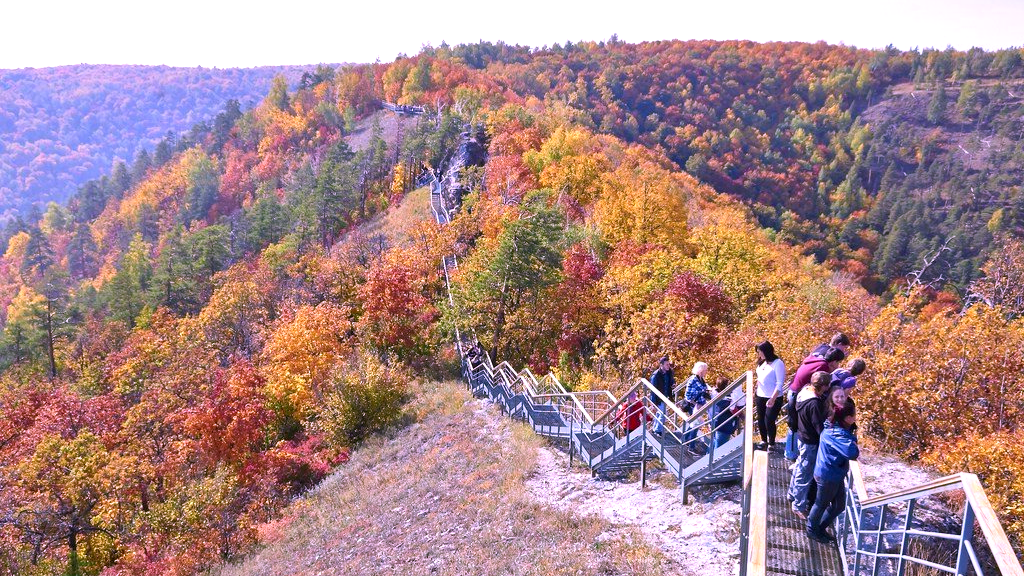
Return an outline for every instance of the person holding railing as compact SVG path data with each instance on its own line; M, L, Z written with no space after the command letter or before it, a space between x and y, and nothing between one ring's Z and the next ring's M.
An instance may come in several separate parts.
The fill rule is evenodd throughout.
M738 427L738 414L742 407L737 409L733 404L734 400L730 398L720 398L710 410L711 424L713 428L712 446L716 449L727 443ZM716 390L720 393L726 389L730 383L729 379L721 376L716 383Z
M774 449L775 445L777 429L776 421L783 405L781 398L785 387L786 369L782 360L776 354L773 346L768 340L754 346L759 360L756 368L757 386L755 396L755 403L758 419L758 427L762 442L757 445L758 449Z
M473 345L469 347L468 351L466 353L467 360L469 364L470 369L474 369L475 365L483 361L483 351L479 341L475 341Z
M814 471L817 492L814 504L808 515L806 531L809 538L818 542L828 544L836 542L835 537L828 533L827 529L845 509L846 500L845 480L849 470L849 461L859 458L859 450L854 432L855 426L855 411L853 403L846 402L841 409L832 415L833 425L825 427L821 435Z
M640 427L644 419L649 419L644 409L643 403L635 391L630 393L625 402L620 406L616 415L616 421L623 429L626 435Z
M798 455L789 486L788 495L792 503L792 511L805 521L816 493L815 489L814 472L820 436L829 412L827 398L830 387L831 376L828 372L820 371L812 375L811 383L800 391L796 401Z
M697 408L702 406L711 399L711 394L704 379L709 369L708 363L696 362L691 371L691 375L684 384L685 393L682 410L689 415ZM699 422L693 422L689 428L684 434L683 441L689 451L698 455L704 452L696 448L696 439Z
M653 387L663 396L670 401L673 401L673 390L675 386L675 380L673 370L673 366L668 356L661 356L659 362L659 366L651 376L650 381ZM650 396L652 402L655 406L657 411L655 419L655 428L654 433L661 436L664 432L664 425L667 407L664 401L656 394L653 391Z

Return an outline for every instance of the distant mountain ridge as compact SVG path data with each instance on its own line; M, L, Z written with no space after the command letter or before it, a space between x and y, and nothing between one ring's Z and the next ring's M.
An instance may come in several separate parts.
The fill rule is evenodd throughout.
M119 159L130 164L141 149L151 152L164 135L184 133L197 123L211 120L231 99L238 100L243 110L251 107L265 96L275 75L282 74L293 87L305 72L315 70L315 65L215 69L159 66L79 65L48 68L0 70L0 219L27 213L32 204L43 205L49 201L64 202L85 182L110 172L112 163Z

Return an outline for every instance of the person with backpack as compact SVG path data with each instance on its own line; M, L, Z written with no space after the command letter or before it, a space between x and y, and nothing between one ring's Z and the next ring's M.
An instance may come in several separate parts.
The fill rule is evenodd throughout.
M821 543L830 544L836 541L835 537L826 531L845 509L846 497L845 482L849 469L849 461L859 458L859 450L855 433L855 409L852 403L846 403L840 410L832 415L833 425L825 427L821 435L814 470L814 475L817 492L814 503L807 518L806 531L809 538Z
M682 408L685 413L689 415L697 408L702 406L711 399L711 394L704 379L709 368L705 362L696 362L691 371L691 375L684 384L684 402ZM699 426L697 422L690 422L691 428L686 431L683 437L683 443L691 453L699 454L703 453L703 443L699 449L696 445L697 430Z
M796 435L797 420L796 415L797 394L810 382L812 374L822 371L830 373L838 368L838 364L844 359L845 354L841 348L827 347L821 355L814 352L805 358L797 370L789 387L787 397L787 422L789 429L787 433L785 455L788 460L795 461L798 455Z
M767 340L755 346L758 359L756 369L757 387L755 393L755 407L758 419L758 427L762 442L757 445L757 449L774 449L777 431L776 421L783 405L781 398L785 387L786 373L785 363L776 355L773 345Z
M797 431L798 455L789 486L788 495L792 503L793 512L805 520L815 496L813 475L821 432L828 416L827 394L830 387L831 374L820 370L812 376L811 384L801 390L797 399Z
M718 400L710 410L711 425L714 431L712 438L712 445L716 449L727 443L738 428L738 414L742 408L734 411L733 398L723 397ZM716 382L716 390L720 393L726 389L730 383L729 378L721 377Z
M659 362L659 366L652 375L650 381L652 385L663 397L669 401L674 401L673 391L675 386L675 380L673 370L673 365L667 355L660 358ZM651 391L650 397L652 402L655 406L657 411L655 419L655 428L654 433L661 436L664 432L664 425L667 407L661 397Z

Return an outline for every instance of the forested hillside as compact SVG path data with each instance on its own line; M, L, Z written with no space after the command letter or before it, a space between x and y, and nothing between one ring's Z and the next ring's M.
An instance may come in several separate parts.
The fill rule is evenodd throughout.
M318 482L368 435L402 423L406 390L424 376L453 372L453 329L473 329L497 357L541 371L553 369L569 387L621 390L668 352L679 366L706 360L716 376L732 376L753 366L752 345L768 338L790 366L837 329L848 332L869 366L856 391L864 441L947 470L979 472L1016 543L1023 535L1024 394L1014 380L1023 370L1024 252L1007 209L998 251L971 275L970 298L893 281L886 303L862 288L873 253L868 249L860 274L840 273L804 255L822 248L844 270L856 273L837 235L810 246L802 241L873 213L876 195L839 193L857 158L867 159L857 118L870 118L903 94L876 95L899 77L897 61L931 61L932 56L894 55L859 99L850 95L879 53L830 46L687 43L630 45L615 42L536 51L489 44L434 49L390 63L317 70L294 91L278 78L253 110L228 110L153 158L86 183L65 206L50 206L39 220L12 224L0 265L0 574L196 574L253 549L291 499ZM473 126L482 126L486 163L458 174L466 190L452 224L444 229L418 219L403 199L422 202L425 193L409 194L429 173L442 174ZM646 104L667 114L676 101L680 131L633 129L626 101L652 91L662 95ZM664 54L677 54L692 97L656 89ZM378 99L423 105L426 115L397 123L378 110ZM454 252L461 258L451 305L436 271L440 256ZM778 56L777 92L762 92L765 54ZM902 172L888 176L917 201ZM948 108L937 120L959 123L961 111ZM618 75L621 83L601 93L602 77ZM919 117L885 114L915 126ZM895 202L886 219L902 217ZM804 207L820 201L821 215Z
M121 66L78 65L55 68L0 70L0 217L7 219L16 214L27 216L30 205L44 207L47 201L65 202L84 182L109 173L116 158L131 165L142 150L152 157L160 140L172 134L171 146L197 123L210 123L231 99L245 110L264 97L274 76L281 73L293 87L305 71L313 72L315 66L269 67L246 69L221 69Z
M823 44L728 42L659 42L634 45L616 42L563 45L540 51L489 43L433 51L436 58L455 58L481 70L521 96L564 108L577 122L631 142L663 147L670 160L715 188L750 202L761 224L779 232L778 236L837 269L849 271L877 293L921 267L926 256L946 247L925 278L951 281L964 291L1000 234L1024 231L1020 169L1023 161L1024 103L1021 98L1024 60L1020 49L987 52L864 50ZM416 91L401 96L412 103Z

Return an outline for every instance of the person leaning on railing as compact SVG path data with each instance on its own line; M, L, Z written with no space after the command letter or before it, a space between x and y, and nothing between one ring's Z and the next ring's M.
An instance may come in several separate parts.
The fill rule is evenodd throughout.
M714 432L712 440L714 448L718 448L728 442L732 435L737 430L739 418L736 415L740 410L733 410L733 399L725 397L718 400L710 410L710 416ZM725 377L720 377L716 383L716 390L720 393L726 389L730 383L729 379Z
M810 539L823 543L835 543L835 537L826 531L845 508L846 491L844 483L849 470L849 461L859 458L859 450L856 437L853 431L855 427L855 411L853 403L846 403L839 411L833 414L833 425L825 428L821 434L814 472L817 492L814 504L809 513L806 526L807 535Z

